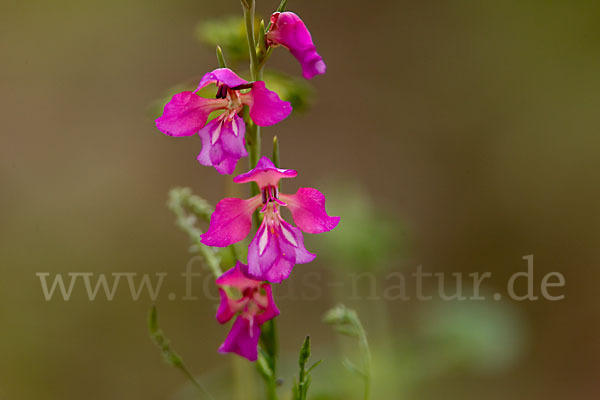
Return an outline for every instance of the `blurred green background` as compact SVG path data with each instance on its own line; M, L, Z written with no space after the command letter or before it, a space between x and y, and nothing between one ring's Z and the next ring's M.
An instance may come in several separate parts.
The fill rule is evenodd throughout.
M279 289L280 327L284 385L282 393L289 390L297 351L307 333L313 339L313 359L325 360L313 373L313 399L359 399L361 382L341 365L345 356L354 359L355 341L342 339L320 320L327 309L341 301L359 311L373 347L375 399L597 399L600 395L600 301L596 298L600 239L599 201L600 5L595 1L377 1L367 2L290 0L289 8L304 18L328 67L327 74L314 79L314 107L264 131L264 152L274 133L280 137L282 166L300 170L299 178L284 185L290 192L301 186L316 186L328 196L328 211L343 218L338 231L308 239L308 248L320 252L314 263L297 267L291 279ZM215 299L168 301L166 293L184 291L181 275L190 257L188 241L165 206L167 191L174 186L189 186L214 203L232 188L214 170L198 165L199 138L170 138L155 130L150 107L177 83L195 80L217 65L213 50L202 46L195 37L198 22L242 12L237 1L76 1L4 0L0 6L2 144L0 148L0 399L188 399L193 393L180 373L163 363L146 330L147 295L135 303L123 286L112 301L89 301L81 285L76 288L70 301L45 301L36 272L169 273L157 301L161 325L194 372L221 398L253 399L261 384L248 362L215 352L228 330L214 321ZM378 291L384 289L389 272L411 273L419 264L428 272L493 272L485 291L505 293L507 277L526 268L522 256L534 253L536 288L545 272L560 271L566 278L564 301L496 302L385 301L368 298L368 283L357 297L348 286L330 288L329 282L348 282L348 273L367 270L376 274ZM321 295L303 300L294 295L308 274L319 273ZM285 50L274 52L270 65L298 77L301 69ZM257 11L266 16L279 2L258 0Z

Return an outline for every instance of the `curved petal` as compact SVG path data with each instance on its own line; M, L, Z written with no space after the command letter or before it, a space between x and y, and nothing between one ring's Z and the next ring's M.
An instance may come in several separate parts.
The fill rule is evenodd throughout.
M209 147L209 158L211 165L219 165L228 155L223 151L222 142L219 140L213 144L211 140L211 143L206 147ZM217 134L222 131L223 125L218 123L216 129L212 130L211 134ZM204 141L203 144L204 147Z
M243 273L247 268L247 266L238 261L236 264L236 266L223 273L219 278L217 278L215 283L220 286L227 286L234 287L243 292L244 289L251 288L258 288L261 284L261 282L250 278Z
M294 255L291 254L291 259L282 255L279 245L276 239L271 237L263 253L259 251L258 241L254 240L251 243L248 250L248 260L249 274L257 279L264 280L273 283L280 283L289 277L294 266ZM289 252L286 256L290 256Z
M274 283L279 283L288 278L294 265L312 261L316 256L305 249L302 234L299 229L291 226L282 220L280 226L273 230L267 229L265 224L262 225L251 243L248 250L248 274L256 279L268 281Z
M319 191L313 188L299 188L295 195L280 194L279 198L286 203L292 214L293 219L296 225L303 231L309 233L321 233L329 231L335 228L339 224L340 217L330 217L325 210L325 196Z
M266 89L264 81L257 81L253 83L251 91L247 93L241 93L240 97L243 103L249 106L249 114L254 123L260 126L269 126L277 123L288 117L292 110L291 103L286 101L281 100L277 93Z
M259 196L254 197L246 200L235 198L225 198L218 203L211 217L210 225L208 231L201 236L201 242L207 246L225 247L242 240L247 236L251 228L251 217L254 210L261 204L261 200Z
M275 303L273 297L271 285L267 284L263 284L262 287L266 292L267 308L263 312L259 314L255 317L255 321L260 325L273 318L280 314L280 312Z
M223 175L231 175L235 170L237 164L239 160L239 158L235 157L230 156L232 155L226 155L220 163L216 165L215 166L216 171Z
M231 301L228 297L226 293L223 289L219 288L220 299L220 303L219 307L217 311L216 318L219 323L223 324L227 322L234 316L235 312L232 306Z
M231 70L227 68L218 68L204 75L199 83L198 88L194 91L196 92L205 87L213 83L218 84L223 84L229 87L234 87L247 84L248 82L240 77Z
M219 353L228 353L233 352L251 361L256 361L257 357L257 348L260 335L260 329L259 324L252 320L248 320L240 316L239 316L234 323L227 337L224 342L219 348Z
M248 274L255 279L262 280L266 280L265 277L266 273L271 267L278 257L278 249L277 245L271 236L263 219L263 221L252 241L249 246L248 253Z
M276 186L281 178L292 178L297 176L297 171L288 169L277 169L270 159L266 157L262 157L255 168L246 173L237 176L232 179L236 183L241 183L256 182L260 188L267 186Z
M172 99L165 105L163 115L156 120L156 127L162 132L170 136L189 136L194 134L200 130L205 124L209 114L213 111L227 107L227 100L223 99L209 99L203 98L191 92L187 91L174 95Z
M227 129L221 134L221 139L223 147L223 150L230 154L239 158L246 157L248 154L245 145L245 125L243 119L237 115L235 115L232 121L229 121Z
M316 255L306 250L304 243L302 232L297 228L292 226L285 221L281 220L281 227L282 237L279 241L281 251L284 255L289 253L294 255L294 264L304 264L313 261L316 257Z
M240 158L247 156L247 151L245 147L245 125L241 117L235 115L233 119L225 118L216 118L210 122L198 132L202 142L202 149L197 159L202 165L209 166L214 166L219 173L224 174L233 174L237 163Z
M301 19L294 12L283 12L281 13L274 13L271 18L272 26L271 30L267 34L267 40L270 44L277 45L282 45L288 49L301 65L304 78L310 79L316 75L326 73L326 66L322 58L317 52L309 31Z

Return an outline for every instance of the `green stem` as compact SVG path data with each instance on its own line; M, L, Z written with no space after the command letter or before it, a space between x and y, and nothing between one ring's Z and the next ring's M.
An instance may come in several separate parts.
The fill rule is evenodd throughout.
M262 66L265 64L259 64L254 33L255 5L255 0L242 0L248 45L250 57L250 73L253 81L262 79ZM247 126L247 133L246 137L249 155L249 165L250 169L255 168L261 156L261 136L260 127L251 122ZM253 215L253 221L256 228L260 225L260 216L257 210ZM251 195L255 196L259 194L259 189L256 183L251 183Z
M251 122L247 126L247 130L246 141L247 141L249 157L248 156L249 168L251 169L255 168L261 155L261 140L259 127ZM253 222L255 227L258 228L260 225L260 215L257 209L253 214ZM253 181L251 184L251 196L255 196L260 193L258 185Z
M276 383L275 379L270 381L266 384L267 387L267 392L266 392L268 400L277 400Z
M361 322L357 318L357 324L360 334L360 343L363 348L364 354L363 366L365 386L364 391L364 400L370 400L371 380L371 374L372 376L371 367L371 354L370 349L366 335L366 332L363 327Z
M277 365L276 360L278 351L277 332L277 327L275 319L271 319L264 324L262 328L261 340L261 344L267 353L271 358L269 366L273 372L273 376L276 376L276 367Z
M323 318L324 322L333 325L338 332L344 335L357 338L362 351L362 368L354 365L348 360L345 361L347 368L354 372L358 373L364 380L364 400L370 400L372 373L372 358L366 332L355 310L346 308L342 303L327 312Z
M198 381L182 362L181 364L176 364L175 366L181 370L188 378L197 389L201 392L208 398L212 400L215 398L211 396L209 392L205 389L203 385L198 382Z
M269 357L269 365L271 372L270 376L265 378L267 400L277 400L276 363L277 351L276 326L274 318L262 325L261 342L262 346ZM262 80L263 72L264 61L259 63L254 33L255 5L255 0L241 0L244 12L245 24L250 57L250 73L253 81ZM261 134L260 127L253 123L247 125L247 134L246 138L248 146L250 169L255 168L261 156ZM256 228L260 226L260 216L257 210L253 216L253 221ZM251 194L254 196L259 194L259 187L254 183L251 184ZM259 32L259 40L263 40L264 32Z
M157 310L156 306L152 306L148 315L148 328L151 337L160 350L163 356L165 361L182 371L197 389L203 394L202 398L206 398L211 400L215 399L207 390L194 376L185 365L182 358L171 348L169 341L165 336L163 331L159 328L158 321Z
M250 58L250 69L252 80L257 80L258 64L259 66L258 59L256 49L256 45L254 35L255 2L255 0L242 0L242 3L246 28L247 39L249 48Z
M261 156L261 138L260 127L254 123L250 123L248 126L248 132L247 139L249 154L249 164L251 168L255 168ZM256 190L256 194L258 194L258 187L253 185Z

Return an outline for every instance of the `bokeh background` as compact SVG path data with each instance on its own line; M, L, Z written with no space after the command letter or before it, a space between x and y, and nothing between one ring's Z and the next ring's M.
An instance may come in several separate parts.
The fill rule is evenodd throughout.
M328 196L328 211L343 218L339 230L309 239L309 248L320 252L316 262L297 267L291 279L280 289L282 373L285 394L295 373L296 353L307 333L313 339L313 359L325 360L313 373L313 399L359 399L362 383L341 364L345 356L356 361L355 340L342 338L320 321L326 310L340 301L357 310L372 342L375 378L373 399L597 399L600 395L600 302L597 297L600 226L599 197L600 9L597 1L375 1L367 2L290 0L289 7L304 18L328 67L327 74L313 79L312 106L264 132L264 152L274 134L280 137L282 165L300 170L300 176L285 187L316 186ZM200 138L167 138L153 127L152 105L177 84L195 79L216 66L214 51L197 41L197 23L242 12L237 1L129 1L9 0L0 4L0 22L2 143L0 147L0 399L188 399L195 395L182 375L164 363L147 333L146 314L152 302L146 295L134 302L123 285L112 300L89 301L82 286L76 286L70 301L44 299L36 272L169 273L157 302L161 326L199 379L220 398L254 399L261 390L258 376L248 362L215 352L228 329L214 322L215 300L169 301L165 294L185 290L180 274L190 258L188 238L174 226L174 217L165 206L168 189L185 185L214 203L231 188L214 170L197 165ZM398 270L408 275L420 264L428 272L493 272L483 290L505 294L508 276L527 267L521 256L534 254L536 289L545 273L557 270L565 276L564 301L387 301L369 298L369 281L361 283L358 297L351 289L348 274L363 271L375 273L377 295L386 288L385 275ZM301 69L285 50L275 52L270 65L297 77ZM306 274L317 272L320 295L299 299ZM258 0L258 12L267 16L278 1ZM329 282L347 282L344 287L330 287Z

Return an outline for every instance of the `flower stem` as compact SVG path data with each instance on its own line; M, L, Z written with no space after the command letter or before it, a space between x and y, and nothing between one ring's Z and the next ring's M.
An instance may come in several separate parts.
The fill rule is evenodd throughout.
M258 59L256 50L256 46L254 34L255 5L255 0L242 0L242 3L246 28L247 39L249 48L250 58L250 68L251 76L252 80L257 80L258 78L257 74L258 70Z
M201 392L208 398L214 400L214 396L213 398L208 391L203 387L193 375L185 365L186 364L180 363L182 364L175 364L175 367L179 368L188 378L197 389Z
M372 359L369 344L367 338L366 332L363 327L361 322L357 318L357 323L359 330L360 334L359 335L360 339L359 341L363 349L363 353L364 361L363 359L364 371L364 400L370 400L371 382L371 377L372 373L371 368Z
M255 168L261 155L261 139L259 127L250 121L247 125L246 143L247 142L249 157L248 156L249 168L251 169ZM257 229L260 225L260 215L257 209L253 214L253 224ZM259 187L255 182L251 182L251 196L255 196L259 194Z
M263 374L266 386L266 394L268 400L277 400L276 362L277 352L277 336L275 319L272 319L261 326L261 344L267 356L266 359L270 373L268 374ZM245 24L250 57L250 74L253 81L262 80L264 62L259 62L255 37L255 0L241 0L244 13ZM247 124L247 132L246 139L248 147L250 169L255 168L261 156L261 135L260 126L251 122ZM260 226L260 217L257 210L253 216L253 221L256 228ZM259 189L255 182L251 184L251 192L252 196L259 194ZM264 40L264 25L260 24L262 30L259 34L259 40Z
M261 138L260 127L253 123L250 123L247 128L248 128L248 132L247 139L249 154L249 160L250 168L255 168L261 155ZM258 186L253 185L252 187L255 188L257 193L252 194L258 194Z
M160 350L166 362L183 372L190 381L202 394L202 398L214 400L214 398L201 383L197 380L184 363L182 358L171 348L169 341L165 336L163 331L159 328L157 314L156 306L152 306L149 312L148 319L148 328L151 337Z
M261 343L263 347L271 359L269 365L272 371L274 376L276 375L276 368L277 364L276 361L278 350L277 333L277 329L276 320L275 318L268 321L263 325L262 330L261 339Z
M347 368L361 376L364 382L364 400L370 400L372 369L371 371L372 359L366 332L355 310L346 308L342 303L327 312L324 317L323 321L333 326L341 334L357 338L362 351L362 366L358 367L347 359L343 362Z
M250 69L251 79L254 81L262 79L262 65L259 65L254 34L255 10L255 0L241 0L243 10L250 57ZM247 132L246 139L248 147L249 157L249 165L250 169L255 168L261 156L261 137L260 126L251 122L247 124ZM256 183L251 183L251 196L259 195L259 189ZM260 216L257 210L253 216L254 225L258 228L260 221Z

